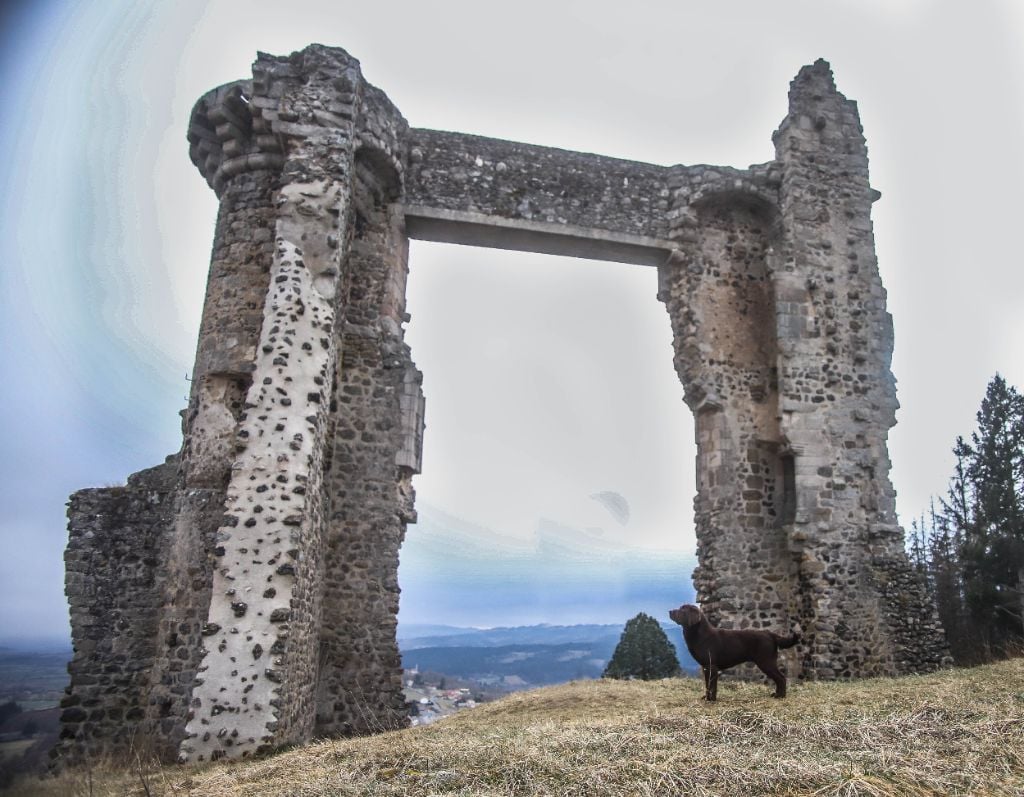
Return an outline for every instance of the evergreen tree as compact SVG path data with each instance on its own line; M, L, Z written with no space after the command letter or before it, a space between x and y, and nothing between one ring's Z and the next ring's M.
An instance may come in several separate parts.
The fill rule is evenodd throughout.
M962 574L959 555L961 539L947 517L937 513L933 504L930 509L928 536L928 584L933 594L939 617L950 645L951 653L957 662L966 663L974 658L975 644L967 640L962 588Z
M1024 397L997 374L990 383L977 416L978 426L969 443L960 438L955 449L958 465L947 508L951 511L962 534L960 556L962 564L966 609L973 626L983 633L982 642L1001 652L1009 640L1024 634Z
M919 570L922 564L955 660L962 664L979 663L1003 654L1024 639L1024 398L998 374L989 383L977 417L978 426L969 441L959 436L953 450L956 460L949 488L938 513L933 504L929 519L912 524L908 554Z
M918 520L912 520L909 536L909 558L915 569L927 579L929 575L928 564L928 533L926 529L925 520L923 516Z
M603 677L620 679L637 678L644 680L659 679L679 675L680 667L675 651L663 630L655 619L644 613L640 613L626 623L623 633L608 665L603 673Z

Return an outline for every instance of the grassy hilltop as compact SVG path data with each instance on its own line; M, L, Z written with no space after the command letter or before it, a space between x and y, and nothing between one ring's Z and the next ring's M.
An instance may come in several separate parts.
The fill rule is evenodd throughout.
M946 671L935 675L841 683L792 684L788 699L775 701L765 685L722 683L717 704L704 704L695 678L650 682L586 681L525 692L460 714L435 725L352 740L322 742L257 761L223 763L199 769L136 766L132 772L77 774L41 787L24 787L13 794L110 795L282 795L310 797L325 795L887 795L1024 795L1024 658L971 669Z

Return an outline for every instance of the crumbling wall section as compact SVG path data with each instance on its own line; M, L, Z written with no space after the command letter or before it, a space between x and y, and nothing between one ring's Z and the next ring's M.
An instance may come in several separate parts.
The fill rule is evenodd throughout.
M67 594L71 615L74 656L68 667L71 678L62 706L60 739L54 753L62 762L79 764L103 755L129 760L133 753L147 754L156 740L153 727L146 721L151 669L162 652L154 633L162 607L161 564L157 556L173 519L177 464L175 457L164 464L131 476L126 486L83 490L72 495L69 505L69 542L65 553Z
M673 170L669 236L677 247L661 270L660 294L672 318L678 370L696 418L698 445L698 495L695 504L699 565L693 577L699 598L709 614L727 626L800 624L805 632L790 667L805 677L852 677L934 669L945 661L945 643L933 609L906 563L891 484L886 439L897 406L891 370L892 330L874 254L869 207L877 196L868 183L867 156L856 107L836 91L828 66L821 62L802 70L790 89L790 112L776 134L777 160L744 171L714 167L678 167Z
M850 677L922 671L942 666L944 642L932 607L919 587L901 592L906 599L894 603L884 585L897 582L909 586L903 534L897 522L886 440L898 406L890 365L894 337L874 252L870 207L878 195L869 185L867 153L856 105L837 92L828 65L822 61L803 69L791 85L789 114L774 137L783 180L780 189L782 222L789 258L777 275L780 403L782 435L794 458L797 493L791 547L798 560L800 609L807 633L803 649L805 672L809 677ZM913 654L899 639L917 639Z
M247 156L240 154L256 145L252 112L243 92L251 92L251 83L243 82L222 87L204 95L193 110L189 129L190 155L216 189L221 200L216 226L189 404L183 419L184 436L174 523L159 553L166 573L164 599L157 636L161 654L154 664L148 714L164 743L157 752L166 760L173 760L184 737L196 675L203 659L202 636L210 606L217 529L223 524L226 492L236 451L238 425L252 377L274 249L273 237L280 156L275 153Z
M696 423L698 484L695 512L699 565L693 576L699 601L713 621L725 627L788 629L794 621L791 590L794 568L785 533L791 489L779 430L774 275L780 258L776 175L766 166L743 171L700 166L674 169L671 180L673 203L671 237L677 247L659 271L659 297L666 305L674 333L675 363Z

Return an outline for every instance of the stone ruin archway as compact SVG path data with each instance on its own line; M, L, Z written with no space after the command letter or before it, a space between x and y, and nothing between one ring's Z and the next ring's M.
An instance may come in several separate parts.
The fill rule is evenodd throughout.
M424 409L420 377L404 339L408 238L615 260L658 267L659 293L672 321L676 368L695 419L699 457L696 510L698 598L712 617L727 626L803 626L806 636L792 664L804 678L841 678L931 670L944 663L945 645L935 614L908 564L895 512L886 441L897 405L891 372L892 330L874 255L866 149L855 105L837 92L825 61L803 68L791 85L788 114L774 135L776 159L744 170L704 166L659 166L461 134L411 128L384 94L364 81L357 61L340 49L313 45L286 58L259 54L250 79L219 87L198 100L189 126L190 157L221 199L182 451L165 464L129 477L127 487L80 491L72 497L66 562L75 652L60 751L67 760L123 749L143 736L165 757L196 761L244 755L321 736L366 733L405 724L396 636L398 549L415 514L412 476L419 471Z

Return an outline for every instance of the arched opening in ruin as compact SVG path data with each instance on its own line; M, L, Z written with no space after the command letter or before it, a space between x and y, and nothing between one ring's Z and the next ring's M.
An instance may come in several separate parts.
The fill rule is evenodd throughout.
M683 403L683 390L672 368L672 334L665 308L656 300L657 274L654 267L416 241L410 246L407 339L423 378L427 409L422 473L415 478L419 524L409 527L400 560L401 608L398 622L485 626L541 623L620 622L642 611L663 616L668 608L692 597L694 464L695 452L691 415ZM621 494L629 509L618 518L601 503L603 492ZM651 567L645 584L638 569Z
M700 600L712 620L728 626L736 616L740 627L772 627L785 623L791 608L790 582L794 567L786 531L795 514L794 459L780 427L775 273L782 263L775 206L752 194L726 190L705 196L690 205L697 232L688 251L678 259L684 262L662 282L677 332L676 366L696 416L698 447L698 493L695 523L702 563L694 578Z

